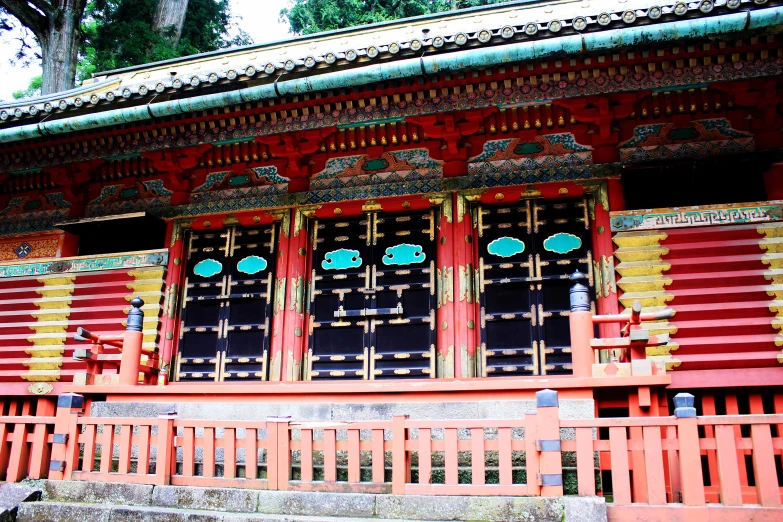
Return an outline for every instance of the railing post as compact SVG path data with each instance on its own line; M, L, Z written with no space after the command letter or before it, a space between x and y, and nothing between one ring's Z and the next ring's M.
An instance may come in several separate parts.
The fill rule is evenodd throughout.
M539 471L537 478L541 496L563 496L562 463L558 395L557 391L548 389L536 392L537 420L537 431L536 448L539 455ZM533 477L528 477L529 482Z
M701 456L696 411L694 407L694 396L688 393L679 393L674 398L675 407L674 414L677 419L677 425L679 452L679 463L682 494L682 504L696 506L705 506L705 497L702 470Z
M15 425L14 430L10 435L11 448L5 480L8 482L18 482L28 477L29 446L27 441L30 431L28 425L23 422Z
M143 326L144 312L140 309L144 305L144 301L138 297L131 300L131 309L128 314L126 330L124 336L122 352L119 373L119 385L136 385L138 384L142 350L143 336Z
M573 374L576 377L591 377L594 358L593 350L591 346L591 340L594 336L594 331L592 314L590 303L589 288L584 283L586 276L577 270L569 277L573 284L570 290L570 313L569 317Z
M290 431L289 429L290 417L271 416L267 418L266 426L267 436L267 485L269 490L278 490L283 491L288 489L290 476L291 463L290 440Z
M48 435L47 424L36 424L33 430L33 442L30 455L30 468L28 472L29 479L38 479L43 478L47 475L49 464L51 457L51 450L48 441ZM36 415L43 417L50 417L54 416L56 406L53 400L39 399Z
M176 454L174 451L174 423L177 413L171 414L162 414L158 416L157 437L156 441L157 445L157 450L155 472L155 485L170 485L172 470L171 460L176 458Z
M405 448L405 444L407 437L407 430L405 426L408 416L406 415L393 416L392 425L392 494L397 495L403 495L404 493L409 470L409 459Z
M53 444L49 466L49 480L70 480L73 470L77 465L79 456L78 431L78 416L83 413L84 399L82 395L67 393L58 397L53 440Z

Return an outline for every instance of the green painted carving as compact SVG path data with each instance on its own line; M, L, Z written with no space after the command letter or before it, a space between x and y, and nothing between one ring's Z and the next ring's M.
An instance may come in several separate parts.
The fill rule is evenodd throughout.
M168 262L168 252L160 251L141 254L72 258L67 258L56 261L36 262L20 264L14 263L5 265L0 263L0 278L44 275L49 274L75 273L119 269L131 269L152 266L166 266Z
M367 171L375 171L383 169L389 167L389 162L382 158L379 158L366 161L362 167L362 170Z
M24 210L35 210L41 207L41 202L38 200L30 200L25 203L23 207Z
M536 142L530 142L528 143L521 143L516 146L513 150L514 154L521 155L534 154L542 152L544 148L543 144Z
M268 265L267 261L262 257L252 255L254 256L249 256L239 261L237 265L237 271L251 275L256 274L266 269Z
M120 191L119 197L123 199L128 199L136 197L140 194L137 188L133 187L130 188L125 188Z
M228 185L233 186L238 186L248 184L250 180L249 176L245 175L237 175L239 176L234 176L229 179Z
M674 129L668 132L668 138L672 140L684 140L696 138L700 134L698 130L691 127L686 128Z
M198 276L205 278L209 278L221 272L223 267L219 261L212 259L205 259L195 265L193 269L193 273Z
M517 238L507 237L502 237L494 240L487 245L487 253L500 257L511 257L525 251L525 243Z
M582 241L580 238L574 235L566 233L557 233L545 239L543 243L544 249L548 251L560 254L565 254L581 247Z
M426 259L426 254L423 253L423 247L418 245L406 244L401 244L386 248L386 254L382 258L383 265L407 265L421 263Z
M326 253L322 262L322 267L326 270L341 270L351 268L356 268L361 266L363 261L358 250L340 249Z

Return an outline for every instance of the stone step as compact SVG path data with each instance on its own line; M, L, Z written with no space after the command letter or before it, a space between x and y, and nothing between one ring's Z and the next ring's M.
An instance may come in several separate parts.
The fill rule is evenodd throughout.
M377 521L377 518L367 518L319 516L284 515L249 513L233 513L203 510L134 506L114 506L106 504L92 504L49 502L30 502L20 505L15 522L80 522L84 521L97 522L329 522L333 521L348 522L362 522ZM402 520L384 519L389 522L402 522Z
M565 497L549 498L533 497L412 495L398 496L386 494L313 492L309 491L276 491L178 486L160 486L72 481L38 481L34 484L43 491L43 501L24 503L19 509L17 521L22 522L43 521L62 522L101 521L110 522L139 521L172 522L285 520L292 521L322 520L447 521L465 520L495 522L516 521L545 522L606 522L606 507L603 497Z
M43 492L37 487L28 484L6 483L2 482L0 485L0 522L5 522L14 521L18 508L22 503L40 500Z

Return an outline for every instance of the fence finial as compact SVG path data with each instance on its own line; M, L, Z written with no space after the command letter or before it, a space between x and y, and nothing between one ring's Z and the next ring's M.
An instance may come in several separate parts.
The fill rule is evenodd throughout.
M144 312L140 309L144 306L144 302L139 296L132 299L130 303L132 307L128 314L126 330L133 331L137 331L141 332L143 329Z
M536 392L536 405L538 408L547 407L558 407L558 392L555 390L547 389Z
M694 406L694 396L689 393L678 393L674 398L675 409L674 412L675 417L680 418L693 418L697 416L695 407Z
M577 270L570 276L570 280L573 284L570 290L570 312L577 312L590 311L590 306L589 287L583 283L587 280L586 276Z

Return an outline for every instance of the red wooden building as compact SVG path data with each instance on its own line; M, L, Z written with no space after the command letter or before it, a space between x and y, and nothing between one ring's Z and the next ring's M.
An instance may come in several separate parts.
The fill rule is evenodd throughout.
M102 73L72 91L0 107L0 478L41 477L239 487L480 495L611 495L610 519L627 519L635 508L656 520L674 520L670 506L734 520L779 520L783 474L783 319L783 119L783 8L765 0L582 2L518 2L327 33ZM260 460L215 457L214 448L266 448L266 479L259 478ZM698 418L675 414L674 395L692 393ZM534 399L543 388L559 392L559 417ZM95 444L119 448L119 458L96 460ZM76 420L61 411L80 402L71 393L84 397L84 413ZM477 451L499 451L500 461L486 468ZM268 423L267 440L238 436ZM153 446L159 456L155 471L141 469ZM350 447L378 454L369 468ZM154 416L174 407L179 416L162 422ZM386 479L383 452L394 453ZM443 428L445 440L421 435ZM498 430L498 439L484 438L483 428ZM548 451L546 434L557 441L557 452ZM742 504L760 505L752 511L731 511ZM348 440L334 438L350 422ZM539 435L516 438L515 427ZM131 298L142 298L140 320ZM424 458L443 451L445 461ZM526 465L511 456L525 451ZM458 452L475 455L467 465Z

